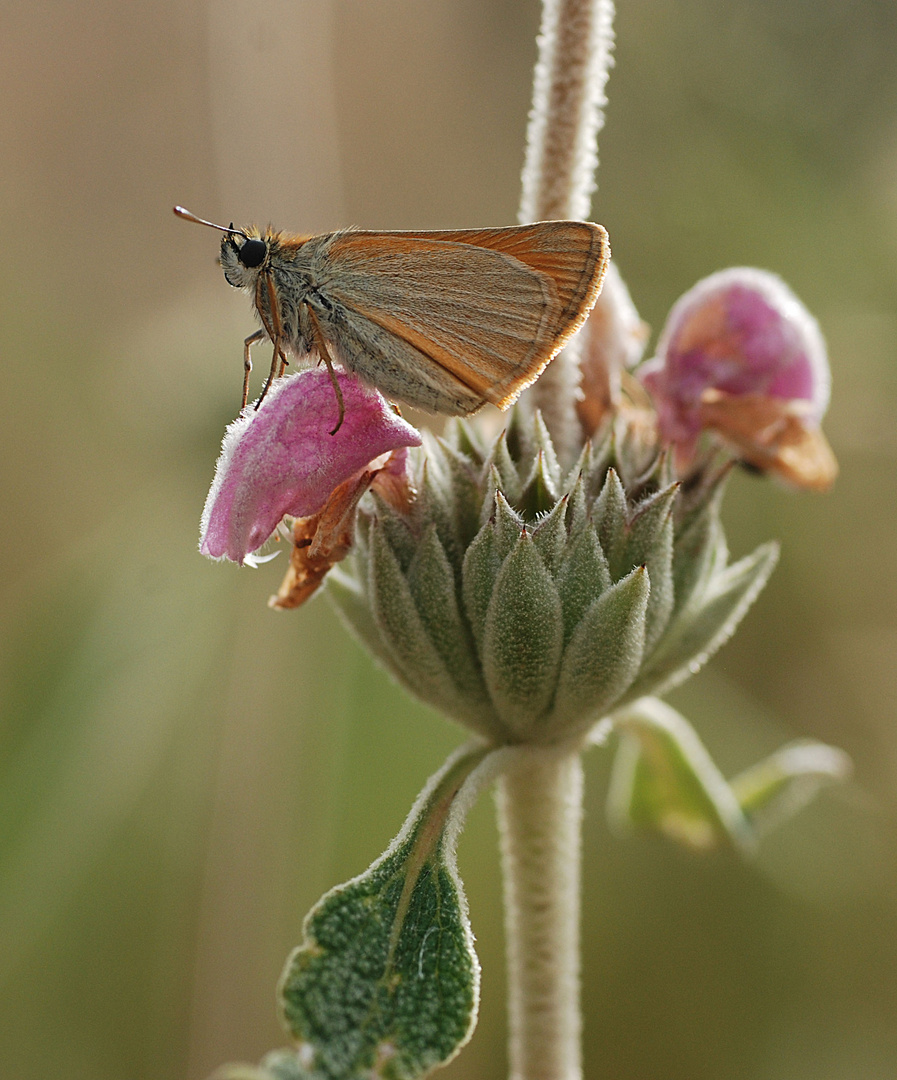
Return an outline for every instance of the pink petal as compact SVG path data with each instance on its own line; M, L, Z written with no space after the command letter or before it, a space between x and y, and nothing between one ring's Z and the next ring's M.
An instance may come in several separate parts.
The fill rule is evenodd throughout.
M400 447L421 445L420 434L389 406L381 395L344 372L336 372L346 408L343 423L334 436L329 434L338 420L338 403L328 372L322 366L278 379L260 407L228 426L201 522L200 552L214 558L225 557L239 563L264 544L284 516L308 517L322 509L332 492L379 456Z

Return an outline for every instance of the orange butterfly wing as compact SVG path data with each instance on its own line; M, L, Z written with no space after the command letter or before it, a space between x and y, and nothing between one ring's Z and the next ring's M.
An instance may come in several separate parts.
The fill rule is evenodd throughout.
M551 222L509 228L428 233L337 232L328 241L326 255L331 269L325 293L362 319L370 320L394 338L398 355L401 341L412 347L411 368L424 356L482 398L503 408L510 405L581 325L597 297L610 252L602 227L580 222ZM414 404L413 390L401 396ZM376 372L368 373L376 385Z

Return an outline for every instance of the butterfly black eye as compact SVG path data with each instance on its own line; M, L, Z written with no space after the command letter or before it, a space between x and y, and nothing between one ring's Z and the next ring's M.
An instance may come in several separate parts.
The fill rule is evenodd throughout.
M238 259L243 266L249 268L256 268L262 264L267 254L267 246L265 242L259 239L248 239L238 250Z

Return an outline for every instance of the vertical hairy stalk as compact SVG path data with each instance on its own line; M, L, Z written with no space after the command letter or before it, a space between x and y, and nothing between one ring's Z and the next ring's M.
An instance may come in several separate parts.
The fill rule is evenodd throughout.
M581 1074L579 979L580 831L582 811L582 770L579 754L534 747L521 751L517 766L500 779L497 798L502 844L509 985L509 1051L511 1080L578 1080ZM544 0L524 169L519 221L589 217L597 163L597 135L602 125L606 82L611 58L613 3L609 0ZM532 406L541 410L561 460L573 460L583 440L576 410L579 374L576 341L551 363L529 395Z
M577 1080L581 1077L579 979L580 863L583 771L578 750L563 752L553 748L528 747L519 749L517 762L499 779L497 797L502 850L508 966L510 1080Z
M597 164L597 135L603 123L606 83L611 60L613 3L609 0L545 0L539 41L539 55L535 71L533 101L530 115L519 218L521 222L570 218L588 218ZM579 382L575 342L551 363L529 395L532 405L541 410L561 458L572 458L582 437L574 406Z

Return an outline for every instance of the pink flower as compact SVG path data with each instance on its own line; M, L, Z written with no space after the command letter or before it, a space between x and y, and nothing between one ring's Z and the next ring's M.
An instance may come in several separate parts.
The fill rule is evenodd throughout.
M343 421L336 434L330 434L338 415L337 399L327 370L318 367L276 380L260 407L228 426L201 522L200 552L214 558L227 558L241 564L267 541L285 515L303 519L320 513L335 490L366 471L368 466L382 455L399 448L421 445L421 435L395 412L379 394L346 373L336 372L346 408Z
M655 400L661 437L674 446L680 468L692 461L702 432L711 432L743 460L763 470L774 471L799 487L828 488L838 468L819 426L829 401L830 377L824 341L815 320L788 287L774 274L751 268L734 268L715 273L697 284L675 303L659 340L656 357L641 367L637 374Z

